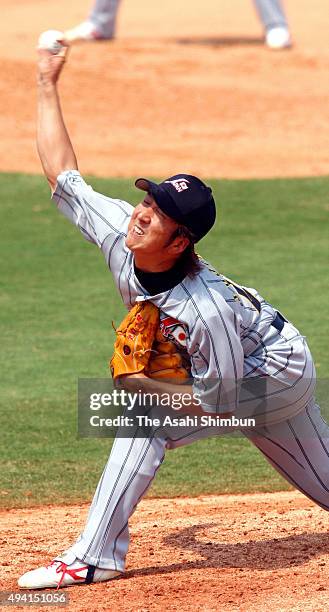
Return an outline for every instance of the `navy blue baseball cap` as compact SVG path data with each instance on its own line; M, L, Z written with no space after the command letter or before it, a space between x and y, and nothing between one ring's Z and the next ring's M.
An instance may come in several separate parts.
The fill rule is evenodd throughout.
M206 185L198 178L194 176L185 174L181 174L172 176L159 184L144 178L140 178L135 181L136 187L151 194L159 207L164 213L178 223L187 227L194 237L194 242L198 242L201 238L205 236L214 224L216 217L216 208L211 188Z

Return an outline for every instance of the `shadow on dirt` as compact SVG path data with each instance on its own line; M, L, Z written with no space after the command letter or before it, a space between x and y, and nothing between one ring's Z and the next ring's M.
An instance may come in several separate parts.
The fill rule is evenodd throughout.
M232 36L220 36L218 37L186 37L175 39L175 42L182 45L198 45L219 47L242 46L257 46L264 45L264 39L261 37Z
M268 571L301 565L306 563L313 558L329 551L329 534L323 533L309 533L265 540L253 540L228 544L224 542L220 544L210 540L208 536L203 535L202 531L217 528L220 533L220 524L214 523L189 527L167 537L163 541L165 545L174 547L176 551L189 551L200 556L200 560L192 561L184 561L169 565L143 568L126 572L125 577L177 572L194 569L219 568L245 568ZM161 549L159 545L159 556L161 556Z

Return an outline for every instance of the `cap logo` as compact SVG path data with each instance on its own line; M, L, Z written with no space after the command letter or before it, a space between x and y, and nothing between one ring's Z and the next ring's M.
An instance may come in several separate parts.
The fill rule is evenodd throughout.
M188 189L188 185L189 181L186 179L177 179L173 180L167 180L163 182L167 183L171 183L178 193Z

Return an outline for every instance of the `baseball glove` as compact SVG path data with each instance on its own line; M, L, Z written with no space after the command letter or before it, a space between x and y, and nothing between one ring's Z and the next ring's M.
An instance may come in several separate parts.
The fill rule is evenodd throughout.
M153 343L151 355L147 366L145 370L145 373L148 377L158 379L177 379L174 381L178 383L190 378L190 365L187 359L182 352L180 352L174 343L163 336L162 332L158 329Z
M144 301L136 304L129 312L116 330L116 338L113 355L110 362L111 373L114 380L121 376L143 372L148 377L158 379L174 379L178 382L188 379L190 375L189 365L173 342L169 341L164 337L159 328L159 310L152 302Z

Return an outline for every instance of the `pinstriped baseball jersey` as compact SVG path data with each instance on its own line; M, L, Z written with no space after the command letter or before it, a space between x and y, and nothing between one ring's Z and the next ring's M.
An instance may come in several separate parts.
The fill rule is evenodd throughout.
M241 411L245 416L253 410L254 398L242 397L240 393L241 379L265 379L270 383L260 397L259 424L271 424L294 416L307 404L314 390L314 365L305 340L293 325L286 323L281 333L272 324L278 312L253 289L241 287L213 269L203 260L200 272L192 277L188 276L172 289L150 296L147 291L139 282L134 272L133 254L124 244L133 207L128 203L118 199L112 199L96 192L85 183L78 171L66 171L59 176L53 197L62 213L79 228L84 237L101 249L126 307L130 309L136 301L150 300L159 307L162 331L169 335L188 352L195 389L201 396L203 410L211 412Z

